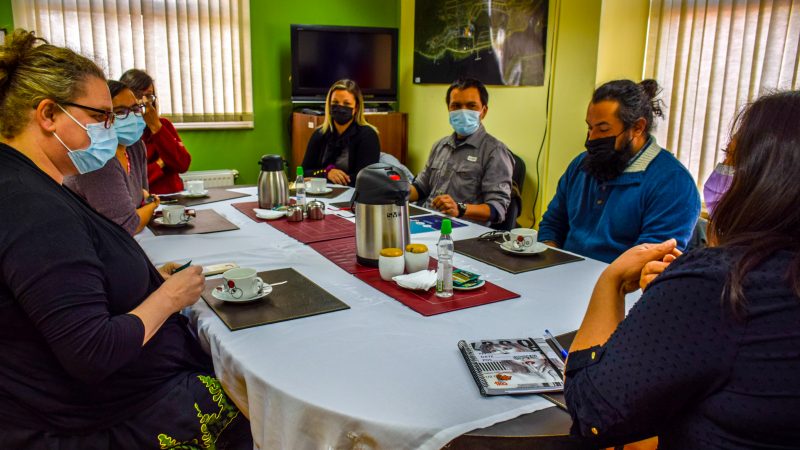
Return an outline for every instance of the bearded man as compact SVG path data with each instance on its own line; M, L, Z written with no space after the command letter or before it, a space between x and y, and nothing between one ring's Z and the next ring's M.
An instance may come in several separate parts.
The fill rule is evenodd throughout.
M595 90L587 110L586 121L588 128L585 152L575 158L559 181L557 191L542 219L539 230L539 240L549 245L609 263L630 247L643 243L658 243L674 237L680 250L684 249L691 236L699 216L700 206L699 192L690 173L671 153L661 148L650 133L655 117L663 117L661 101L657 98L660 90L656 80L645 80L639 83L628 80L616 80L604 84Z

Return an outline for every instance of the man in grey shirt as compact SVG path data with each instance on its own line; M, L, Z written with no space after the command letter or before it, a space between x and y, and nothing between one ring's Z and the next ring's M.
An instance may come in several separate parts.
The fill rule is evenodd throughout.
M434 145L425 167L412 184L409 201L424 200L424 207L431 207L445 214L487 225L504 221L511 198L511 190L514 161L512 154L504 144L486 132L481 122L488 112L488 91L480 81L473 79L460 79L452 83L447 92L446 100L454 133L440 140Z

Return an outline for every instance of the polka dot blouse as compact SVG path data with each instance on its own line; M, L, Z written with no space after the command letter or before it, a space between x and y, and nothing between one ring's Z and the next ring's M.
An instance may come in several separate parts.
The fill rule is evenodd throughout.
M601 445L613 445L658 435L660 449L800 449L800 298L794 295L787 279L787 269L796 255L785 251L774 254L747 275L744 286L747 303L745 314L735 318L721 293L740 250L713 248L692 252L681 257L653 282L605 345L571 353L567 370L566 400L574 422L572 432Z

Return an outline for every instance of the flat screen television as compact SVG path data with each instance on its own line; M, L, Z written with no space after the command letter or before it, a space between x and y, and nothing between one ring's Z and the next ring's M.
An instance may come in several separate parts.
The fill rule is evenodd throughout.
M346 78L352 79L360 86L366 102L394 102L397 97L397 55L398 51L397 28L388 28L291 25L292 101L299 102L324 102L328 90L335 81Z

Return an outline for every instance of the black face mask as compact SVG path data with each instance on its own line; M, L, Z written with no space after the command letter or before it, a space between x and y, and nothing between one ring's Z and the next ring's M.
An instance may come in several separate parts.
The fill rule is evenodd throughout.
M353 109L349 107L340 105L331 105L330 110L330 115L334 122L340 125L344 125L353 119Z
M631 151L632 141L628 141L621 149L615 149L617 135L585 141L585 146L587 150L587 154L582 162L582 168L601 182L605 182L613 179L619 176L625 169L629 161L632 157Z

